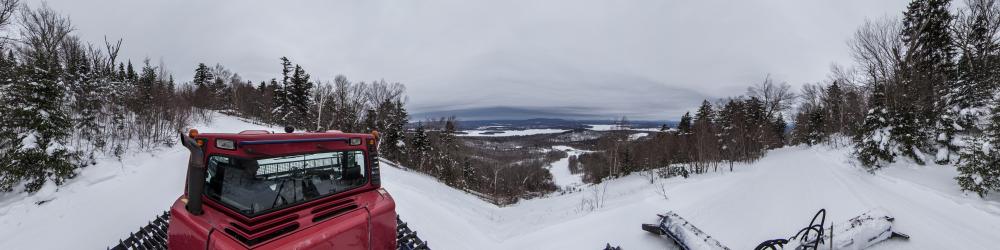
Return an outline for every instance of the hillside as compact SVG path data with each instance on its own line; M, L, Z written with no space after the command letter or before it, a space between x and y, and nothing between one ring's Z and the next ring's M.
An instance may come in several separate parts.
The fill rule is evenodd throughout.
M836 223L858 215L869 208L883 207L895 216L897 229L913 237L908 241L888 241L872 249L988 249L1000 243L1000 197L991 197L988 201L960 194L952 178L956 173L953 168L945 166L910 167L902 164L872 175L846 163L847 153L844 149L794 147L775 150L755 164L737 167L734 173L712 173L687 179L671 178L652 184L644 176L634 175L608 182L605 205L595 211L580 210L581 201L594 195L590 188L582 192L525 201L509 207L497 207L439 183L430 177L394 168L384 168L385 186L398 202L397 212L434 247L440 249L591 249L609 243L628 249L661 249L671 247L663 240L641 230L638 225L655 221L655 214L668 210L676 212L733 249L750 249L767 239L788 237L806 224L816 210L826 207L829 219ZM667 195L667 200L659 191L661 184Z
M826 207L833 222L843 221L873 207L883 207L897 217L897 230L913 236L910 241L893 241L878 245L873 249L987 249L1000 244L1000 197L992 196L985 199L962 195L952 178L956 173L951 166L916 166L900 163L872 175L847 163L847 149L790 147L772 151L766 157L751 165L737 165L733 174L720 167L720 172L684 178L660 179L651 184L648 178L637 174L609 181L599 186L584 186L582 191L523 201L509 207L499 207L447 186L426 175L386 165L383 169L383 185L397 201L397 213L435 249L594 249L609 243L628 249L661 249L670 247L666 241L640 230L639 224L655 222L657 212L675 211L733 249L749 249L763 240L788 236L805 225L816 210ZM0 249L101 249L122 238L167 208L182 191L186 153L179 145L155 151L128 155L120 162L107 158L81 172L80 177L59 188L50 187L33 195L10 195L0 198ZM218 116L211 125L196 126L203 131L233 131L262 128L231 117ZM593 197L604 192L603 205L594 209ZM53 235L58 240L38 240L37 235Z

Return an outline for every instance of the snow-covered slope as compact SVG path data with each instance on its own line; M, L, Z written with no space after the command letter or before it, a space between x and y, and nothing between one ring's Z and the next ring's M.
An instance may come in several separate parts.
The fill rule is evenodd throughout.
M872 249L994 249L1000 242L1000 203L962 196L955 185L940 185L954 177L954 172L941 171L945 166L922 167L894 166L900 170L869 174L847 163L847 151L843 149L794 147L775 150L755 164L737 167L736 171L695 176L689 179L675 178L650 182L648 178L635 175L607 182L604 206L594 211L580 208L584 200L593 199L595 186L582 192L525 201L509 207L496 207L441 184L430 177L390 167L384 168L384 184L397 200L399 214L436 249L594 249L609 243L628 249L662 249L671 247L661 239L641 230L639 224L656 222L655 214L668 210L675 211L732 249L750 249L766 239L786 238L807 224L817 210L827 208L829 222L846 221L870 208L881 207L896 216L896 229L913 237L908 241L890 241L877 245ZM605 190L601 184L596 190Z
M806 224L816 210L826 208L832 221L843 221L873 207L882 207L897 217L897 230L912 235L911 241L890 241L878 245L873 249L995 249L1000 243L1000 197L979 198L963 196L954 181L955 168L940 166L915 167L900 163L872 176L846 163L848 158L846 149L792 147L772 151L757 163L740 166L732 174L723 166L718 173L650 181L646 176L634 175L609 181L602 185L582 187L583 191L524 201L512 206L498 207L443 184L428 176L387 165L383 168L383 184L397 201L397 213L435 249L596 249L608 243L630 249L662 249L671 247L666 241L641 230L639 224L656 222L656 214L669 210L676 212L733 249L749 249L764 240L788 236ZM69 184L30 196L21 194L0 196L0 249L102 249L133 231L166 209L182 191L186 150L176 146L152 152L130 154L121 162L111 159L101 160L98 165L86 168ZM219 115L210 126L197 126L202 132L268 129ZM566 166L554 163L553 168Z

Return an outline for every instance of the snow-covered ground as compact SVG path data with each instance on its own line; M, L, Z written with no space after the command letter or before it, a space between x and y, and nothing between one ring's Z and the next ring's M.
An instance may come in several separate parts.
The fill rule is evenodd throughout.
M610 243L628 249L670 249L667 241L642 231L639 224L656 222L656 213L673 210L732 249L749 249L764 240L789 236L806 224L816 210L826 207L829 221L840 222L873 207L881 207L896 216L896 229L911 236L910 241L891 241L877 245L872 249L996 249L1000 242L1000 197L994 195L985 199L962 195L954 181L955 169L947 166L912 166L901 162L873 175L848 164L847 149L791 147L769 152L768 156L751 165L738 165L731 174L725 166L719 172L683 178L653 180L638 174L608 181L601 185L582 186L583 191L523 201L509 207L498 207L442 184L429 176L385 165L383 169L383 184L397 201L397 213L435 249L595 249ZM21 194L0 196L0 249L102 249L124 237L166 209L182 191L187 150L177 146L152 152L127 155L122 162L111 159L100 160L99 164L82 170L79 177L62 187L30 196ZM221 115L209 126L197 126L202 132L262 129ZM558 184L575 183L568 175L556 174Z
M567 156L553 163L548 166L550 172L556 185L561 188L566 188L578 186L582 184L582 173L574 174L569 170L569 156L578 156L585 152L585 151L566 146L553 146L552 150L558 150L567 152Z
M649 133L633 133L635 134L630 134L628 140L636 140L645 137L649 135Z
M459 134L459 136L483 136L488 137L511 136L522 136L527 135L546 134L561 133L569 131L564 129L527 129L523 130L464 130L465 134Z
M585 126L590 126L589 130L598 131L605 131L618 130L620 126L613 124L589 124ZM627 130L638 131L657 132L661 131L661 128L630 128Z
M772 151L768 156L749 166L736 166L736 171L705 174L686 179L678 178L650 181L645 176L635 175L606 182L603 206L593 211L584 208L587 200L600 195L605 185L587 187L585 191L524 201L510 207L497 207L443 185L428 176L390 167L383 169L384 184L397 200L397 212L436 249L594 249L609 243L628 249L662 249L672 247L664 240L640 230L639 224L656 222L655 214L670 210L675 211L732 249L750 249L766 239L786 238L806 225L816 211L824 207L828 212L828 221L841 222L874 207L884 208L896 217L896 230L911 235L910 241L893 240L877 245L871 249L994 249L1000 242L1000 203L995 197L986 200L961 194L953 183L954 172L940 171L947 166L924 167L894 166L897 170L869 174L847 163L847 149L791 147Z
M619 126L618 125L610 124L588 124L590 130L597 131L606 131L615 130L619 128Z

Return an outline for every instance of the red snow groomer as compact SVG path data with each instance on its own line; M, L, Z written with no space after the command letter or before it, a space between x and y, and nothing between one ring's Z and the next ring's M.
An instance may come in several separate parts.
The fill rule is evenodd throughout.
M394 201L387 191L380 186L377 132L370 134L346 133L338 131L292 133L291 128L286 128L286 134L258 130L235 133L200 133L193 129L181 136L181 142L190 151L185 189L169 211L118 244L113 249L402 249L427 248L404 224L399 224Z

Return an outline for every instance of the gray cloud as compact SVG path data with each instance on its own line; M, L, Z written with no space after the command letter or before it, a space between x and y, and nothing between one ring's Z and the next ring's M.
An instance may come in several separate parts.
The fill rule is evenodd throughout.
M510 107L576 107L603 116L626 115L642 119L670 119L696 107L702 100L742 94L750 83L759 81L767 72L794 85L823 80L831 62L850 64L846 41L865 18L900 14L906 1L827 0L821 1L605 1L589 0L527 1L307 1L220 1L48 0L52 7L70 15L83 39L98 42L105 36L124 39L123 56L138 61L145 57L164 60L178 79L189 79L197 62L220 63L255 81L276 77L279 57L288 56L320 79L331 79L336 74L344 74L354 81L384 79L407 84L411 111L418 112L499 106Z

